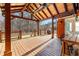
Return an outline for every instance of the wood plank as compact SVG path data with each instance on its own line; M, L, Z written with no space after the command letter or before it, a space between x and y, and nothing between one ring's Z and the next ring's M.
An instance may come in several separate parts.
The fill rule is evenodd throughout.
M40 45L47 41L48 41L51 36L47 35L48 36L40 36L28 38L27 40L25 39L21 40L13 41L11 45L12 46L11 50L12 52L12 56L20 56L28 52L29 52L29 53L28 54L32 52L36 49L36 48L40 47ZM4 55L5 46L4 48L5 45L3 43L3 49L2 47L0 55ZM41 50L43 47L35 51L34 53L35 55L38 51L39 53L39 50ZM28 51L32 51L30 52ZM34 45L31 45L32 44Z

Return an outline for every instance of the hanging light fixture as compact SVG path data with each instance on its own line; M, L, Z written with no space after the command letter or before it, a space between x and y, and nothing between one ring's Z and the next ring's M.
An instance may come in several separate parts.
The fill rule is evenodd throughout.
M48 3L40 3L41 6L46 7L48 6Z

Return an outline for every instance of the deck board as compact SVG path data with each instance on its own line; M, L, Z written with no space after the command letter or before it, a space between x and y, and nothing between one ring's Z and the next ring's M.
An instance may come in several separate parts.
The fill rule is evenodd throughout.
M56 38L52 39L52 41L44 48L38 53L37 52L36 56L60 56L61 54L61 43L60 39L59 39L55 37Z
M11 49L12 50L12 54L13 56L22 56L22 55L35 48L35 47L38 47L40 45L45 42L48 41L51 38L51 35L46 35L46 36L36 36L36 37L26 38L26 39L25 38L20 40L12 41L11 46L13 47ZM3 46L2 49L1 49L1 46L0 46L0 49L1 49L0 51L1 51L0 55L2 56L4 54L4 49L5 47L4 47L4 43L3 43ZM33 53L34 56L38 51L35 51L35 53ZM29 54L31 55L30 53L32 53L30 52L30 53L28 53ZM1 44L2 45L2 44ZM33 51L32 51L33 52Z

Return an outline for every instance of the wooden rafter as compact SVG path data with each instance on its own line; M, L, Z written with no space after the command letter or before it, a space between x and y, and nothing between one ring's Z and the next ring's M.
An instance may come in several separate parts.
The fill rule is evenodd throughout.
M42 13L38 12L39 15L44 19L44 17L40 14Z
M10 10L11 13L21 12L19 11L22 9L17 9L13 10ZM6 10L2 10L3 16L5 12L5 11Z
M76 15L77 12L77 3L73 3L74 11Z
M33 12L34 8L30 5L30 6L32 9Z
M77 3L77 8L79 11L79 3Z
M36 13L35 16L39 18L39 21L41 19Z
M57 13L58 15L59 13L59 12L55 3L53 5Z
M46 17L47 19L48 17L44 10L42 10L42 11Z
M32 14L35 19L38 20L38 18Z
M53 16L53 15L49 8L47 6L47 9L51 16Z
M72 11L67 11L67 12L59 13L59 14L53 15L63 19L62 18L67 16L69 16L75 13L74 13L73 10ZM46 18L42 20L50 19L51 17ZM60 17L59 16L60 16Z
M38 9L37 5L34 3L32 4Z
M11 14L12 13L20 12L20 10L11 10ZM4 15L5 14L5 10L1 12L3 13L2 14Z
M25 5L14 5L16 6L11 6L11 8L22 7ZM0 8L4 9L4 6L0 6Z
M38 7L34 4L37 9L32 12L35 13L36 13L40 11L45 7L42 6Z
M22 9L21 12L23 12L29 5L30 4L25 4Z
M65 2L64 5L65 11L68 11L67 4Z
M32 13L32 9L28 7L27 6L27 11L28 9L30 13Z

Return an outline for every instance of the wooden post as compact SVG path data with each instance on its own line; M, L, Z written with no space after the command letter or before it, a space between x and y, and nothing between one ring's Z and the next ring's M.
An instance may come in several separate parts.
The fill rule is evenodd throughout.
M57 26L57 34L58 38L63 38L65 33L65 19L58 19Z
M0 44L2 41L2 32L0 30Z
M19 39L22 39L22 31L20 29L19 34Z
M39 21L37 21L37 33L39 37Z
M11 23L10 10L10 3L5 3L5 49L4 56L11 56L12 55L11 48Z
M36 30L34 30L34 36L36 36Z
M41 28L40 30L40 36L41 34Z
M53 15L49 8L47 6L47 9L49 12L52 18L52 39L54 36L54 26L53 19Z
M52 20L52 39L54 36L54 26L53 17Z

